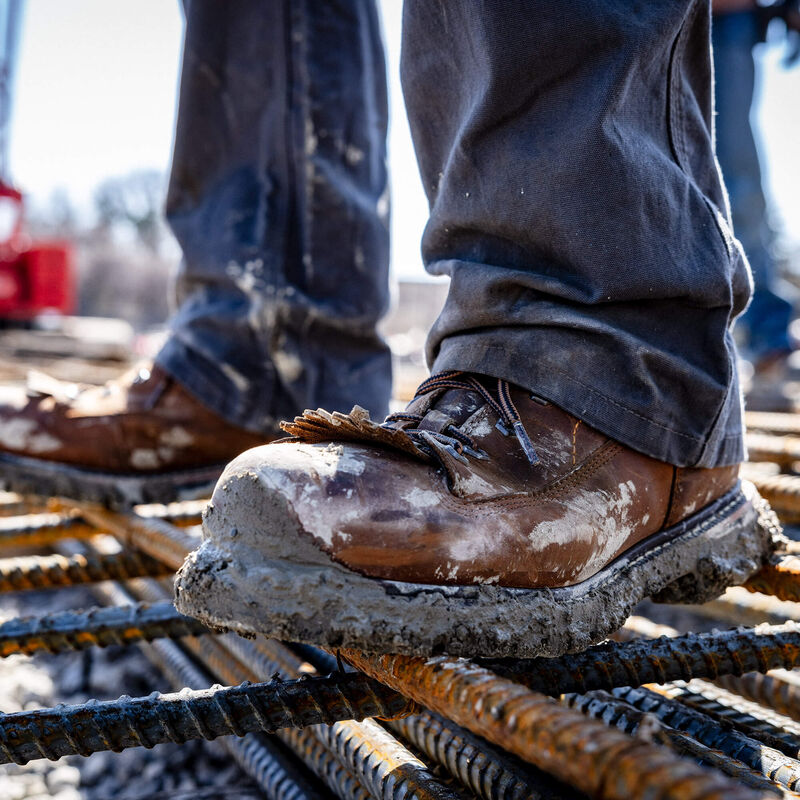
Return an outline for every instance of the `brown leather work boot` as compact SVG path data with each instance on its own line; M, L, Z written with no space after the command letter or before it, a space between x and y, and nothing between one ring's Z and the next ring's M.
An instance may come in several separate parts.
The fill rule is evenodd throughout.
M48 496L61 496L113 505L127 505L146 502L168 502L209 493L228 460L247 449L271 440L233 426L202 405L159 366L138 367L104 386L83 386L58 381L42 375L33 375L27 387L0 387L0 482L9 490Z
M705 601L758 570L771 551L773 517L761 500L741 487L735 467L682 470L629 449L553 405L504 382L451 371L423 382L408 409L377 426L358 406L349 415L308 412L283 427L293 438L241 454L224 472L205 515L203 544L183 565L177 583L177 608L212 624L288 640L382 652L531 657L580 650L616 631L639 600L654 595L680 601Z

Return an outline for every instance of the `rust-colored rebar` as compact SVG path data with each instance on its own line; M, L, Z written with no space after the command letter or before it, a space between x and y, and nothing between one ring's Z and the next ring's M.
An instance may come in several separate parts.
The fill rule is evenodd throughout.
M188 527L200 524L202 520L202 514L207 504L208 500L186 500L163 504L151 504L136 506L134 512L136 516L146 520L155 519L163 520L179 527Z
M783 521L794 521L800 514L800 477L792 475L773 475L760 473L756 470L749 470L746 477L755 485L761 495Z
M200 537L187 530L177 527L162 519L154 518L145 519L132 513L115 512L93 504L79 503L81 514L92 524L111 533L124 545L140 549L175 570L179 568L190 551L199 545Z
M609 642L592 647L581 653L549 659L505 660L485 662L494 670L536 691L553 696L570 692L584 692L595 689L609 690L619 686L637 686L647 683L659 683L696 678L715 678L727 674L738 675L753 671L767 671L778 667L790 668L800 662L800 626L792 621L779 626L762 626L752 629L739 629L645 640L639 639L626 642Z
M782 554L774 557L769 564L765 566L749 579L744 585L750 591L773 595L779 599L787 601L800 602L800 556L793 554Z
M47 546L66 538L83 539L103 532L74 514L51 512L44 512L22 516L0 517L0 552L13 548L33 548Z
M737 693L747 699L767 707L795 721L800 721L800 677L794 672L786 670L775 670L766 675L752 672L732 680L732 676L721 676L715 681L722 687Z
M735 728L747 736L760 742L793 758L800 758L800 726L795 725L792 721L751 701L746 700L737 694L714 684L704 681L696 680L685 684L681 682L659 686L659 691L669 698L680 701L684 705L715 719L721 725Z
M640 735L668 745L678 753L707 766L718 769L746 786L778 795L782 794L773 781L759 771L718 749L714 749L683 731L658 721L653 715L642 711L612 694L602 691L593 691L584 695L570 694L562 696L561 702L567 706L578 710L591 718L601 720L606 724L633 735Z
M54 588L91 583L107 580L125 580L138 577L167 575L173 573L170 568L144 553L133 550L123 550L117 553L64 556L57 554L45 556L27 556L0 560L0 593Z
M97 646L119 645L159 638L171 638L209 632L201 622L178 613L170 601L156 604L137 604L132 606L98 607L86 610L59 612L38 616L11 619L0 625L0 658L17 653L31 654L41 650L54 653Z
M591 796L619 800L638 800L653 797L680 800L716 800L763 796L754 790L738 785L724 776L705 770L665 749L627 735L562 706L556 701L527 689L469 661L443 657L427 659L404 656L371 656L347 649L341 653L354 666L435 711Z
M720 725L718 721L665 696L658 687L646 688L632 688L624 687L613 690L613 695L643 712L655 715L662 722L689 735L709 748L723 752L729 757L746 764L749 768L760 772L766 777L793 791L800 787L800 762L737 731Z
M701 605L685 607L690 613L731 624L753 626L765 623L780 624L788 620L800 621L800 604L778 599L773 596L754 592L741 587L734 587L727 590L721 597Z
M796 461L800 461L800 436L782 435L776 435L764 433L747 433L745 439L748 451L748 458L753 462L771 462L786 466L790 465Z
M758 431L775 435L795 435L800 436L800 415L791 413L779 412L767 412L745 411L745 424L748 431Z
M85 755L104 750L118 751L137 746L149 747L165 742L181 743L194 739L211 739L230 734L241 736L249 732L270 732L287 727L299 727L376 716L391 717L408 709L409 701L395 693L390 694L390 704L383 703L380 691L374 691L374 683L356 672L325 677L195 690L186 690L173 694L136 698L122 697L117 700L0 715L0 762L23 764L38 758L57 759L65 755Z

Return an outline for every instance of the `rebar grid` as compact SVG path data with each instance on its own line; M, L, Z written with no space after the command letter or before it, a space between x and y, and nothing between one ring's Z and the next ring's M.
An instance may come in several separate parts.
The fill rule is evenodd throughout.
M665 724L687 734L707 747L717 750L759 772L771 780L793 791L800 785L800 762L736 730L720 725L718 721L661 694L658 687L646 688L632 688L625 687L612 690L613 696L643 712L654 715Z
M271 800L316 800L315 793L306 787L307 782L302 775L298 775L281 751L277 750L269 737L256 734L249 734L242 739L231 737L222 737L221 743L246 773L253 777ZM148 644L140 643L139 647L156 666L168 675L175 688L209 686L212 682L212 677L192 663L177 643L162 640ZM152 580L136 580L124 590L120 585L108 583L93 587L94 593L112 604L133 604L134 598L128 591L135 585L141 589L148 588L150 597L157 603L166 593L157 582ZM311 736L307 731L296 729L287 729L276 733L279 738L290 731L301 741ZM302 753L290 746L293 751L305 762ZM84 549L91 549L94 545L86 544ZM327 761L337 763L330 755Z
M4 559L0 560L0 593L55 588L92 583L107 580L126 580L138 577L167 575L172 573L171 569L147 554L132 550L124 550L117 553L77 555L66 557L58 554L43 556L30 556Z
M172 638L208 632L207 628L197 620L178 613L170 601L150 605L142 603L129 606L96 607L83 611L68 611L36 616L12 619L0 625L0 658L17 653L31 654L42 650L52 653L84 649L95 646L123 645L143 640L148 641L158 638Z
M756 470L748 470L746 474L748 479L754 484L762 497L766 500L781 519L790 518L794 520L800 513L800 477L793 475L773 475L761 473Z
M758 593L741 587L734 587L728 589L723 595L716 599L701 605L684 607L692 614L736 625L756 626L766 622L778 625L790 620L800 620L800 603L779 599L771 595Z
M676 752L707 766L718 769L746 786L759 790L785 796L784 792L777 790L774 782L759 771L718 749L713 749L700 740L684 731L658 721L655 716L639 709L610 693L598 689L584 695L568 694L562 696L561 701L566 706L632 735L639 735L667 745Z
M680 800L716 800L768 796L702 768L663 749L592 720L518 684L499 677L486 669L468 661L443 657L427 659L404 656L371 656L347 649L341 654L357 668L466 728L588 794L613 800L644 800L651 797Z
M305 727L322 723L330 725L339 720L359 720L374 716L390 717L407 710L409 702L396 694L387 705L372 689L372 682L356 672L321 677L199 690L184 690L178 693L137 698L122 697L115 701L96 702L0 715L0 762L23 764L38 758L56 759L71 754L87 755L104 750L120 751L135 746L151 747L166 741L180 743L199 738L211 739L230 734L240 736L250 732L270 732L287 727Z
M754 671L765 672L776 667L791 668L800 661L800 625L791 621L779 626L762 625L754 629L739 629L652 639L636 639L626 642L609 642L592 647L581 653L557 658L481 661L491 669L536 691L553 696L571 692L584 692L596 689L610 690L618 686L637 686L647 683L659 683L696 678L716 678L722 675L739 675Z
M73 513L44 512L20 516L0 517L0 552L14 548L31 548L49 546L64 538L83 539L105 532Z
M800 461L800 436L784 435L775 435L767 433L747 433L745 439L748 452L748 457L751 462L772 462L787 467L796 461Z

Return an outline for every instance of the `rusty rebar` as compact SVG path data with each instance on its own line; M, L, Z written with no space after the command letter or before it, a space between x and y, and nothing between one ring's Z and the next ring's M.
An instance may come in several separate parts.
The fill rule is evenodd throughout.
M270 732L287 727L300 727L375 716L391 716L403 712L410 703L395 693L387 706L373 689L374 683L363 675L349 673L332 676L197 690L184 690L178 693L137 698L122 697L115 701L96 702L0 715L0 762L23 764L38 758L57 759L65 755L85 755L102 750L120 751L135 746L151 747L166 741L180 743L195 739L211 739L232 734L241 736L249 732Z
M792 475L773 475L760 473L756 470L749 470L746 477L754 484L763 498L769 503L772 508L782 519L787 518L794 520L800 513L800 477Z
M591 796L620 800L638 800L653 797L681 800L715 800L758 797L763 794L736 784L727 778L704 769L664 749L627 735L562 706L558 702L496 675L472 662L444 657L427 659L404 656L371 656L347 649L341 653L353 665L402 693Z
M793 554L781 554L773 557L770 563L765 566L749 579L744 585L750 591L773 595L779 599L787 601L800 602L800 556Z
M587 716L599 720L628 734L637 735L667 745L680 754L707 766L715 768L734 778L739 782L752 788L777 794L782 794L774 782L760 772L740 761L712 748L683 731L659 721L654 715L642 711L612 694L599 690L582 695L574 694L564 695L561 700L566 706L580 711Z
M745 424L748 431L757 431L779 435L800 435L800 415L782 412L765 412L745 411Z
M45 556L27 556L0 560L0 593L54 588L91 583L107 580L125 580L138 577L170 575L172 570L147 554L133 550L124 550L117 553L77 555L68 557L57 554Z
M728 589L721 597L701 605L686 606L687 611L700 616L737 625L755 626L766 622L779 625L789 620L800 620L800 604L778 599L773 596L753 592L741 587L734 587Z
M624 688L613 689L612 694L641 711L653 715L666 724L689 735L711 749L718 750L739 761L773 781L793 791L800 787L800 762L733 729L720 725L718 721L648 688Z
M792 721L717 685L704 681L696 680L685 684L681 682L659 687L659 691L669 698L680 701L684 705L715 719L724 726L732 726L747 736L760 742L793 758L800 758L800 726L794 725Z
M94 525L111 533L123 544L140 549L175 570L179 568L190 551L199 545L200 537L165 520L152 517L147 519L140 517L135 514L115 512L93 504L77 503L82 515Z
M773 462L787 467L796 461L800 461L800 436L784 435L776 435L765 433L747 433L745 439L748 452L748 457L751 462Z
M269 798L276 800L320 800L318 793L311 788L300 772L267 737L251 733L240 739L232 736L221 738L220 743L246 773L252 777ZM176 643L169 641L159 641L141 646L144 653L168 678L175 688L188 686L201 687L211 684L211 677L189 660Z
M58 612L44 615L11 619L0 625L0 658L17 653L31 654L40 651L55 653L97 646L121 645L161 638L171 638L208 632L207 628L197 620L178 613L170 601L151 605L142 603L130 606L98 607L85 610Z
M317 794L295 767L267 736L249 734L241 739L230 736L221 738L220 743L231 755L245 772L255 780L270 800L317 800ZM177 643L167 640L159 640L151 643L140 643L139 647L157 668L166 674L176 690L183 687L201 688L212 684L213 678L189 659ZM155 602L161 602L166 593L157 582L152 580L135 580L124 589L117 583L106 583L93 587L93 593L114 604L133 604L135 600L128 590L134 585L152 589L151 595ZM82 545L75 543L64 549L74 550L76 546L90 553L93 549L93 544L89 543ZM293 730L302 738L310 735L305 731ZM282 735L292 728L277 733Z
M775 670L765 675L758 673L748 673L734 680L731 676L720 676L715 682L724 688L737 693L747 699L771 709L795 721L800 721L800 679L796 673L786 670Z
M202 520L202 514L207 504L208 500L186 500L163 504L146 504L133 507L136 516L146 520L155 519L163 520L179 527L188 527L200 524Z
M22 516L0 517L0 551L15 548L32 548L50 545L64 538L83 539L103 532L76 515L53 512L44 512Z
M571 692L584 692L596 689L610 690L618 686L637 686L647 683L659 683L696 678L716 678L722 675L739 675L753 671L767 671L778 667L791 668L800 661L800 626L792 621L779 626L762 626L752 629L739 629L645 640L637 639L626 642L609 642L592 647L582 653L555 658L485 661L490 668L536 691L553 696Z

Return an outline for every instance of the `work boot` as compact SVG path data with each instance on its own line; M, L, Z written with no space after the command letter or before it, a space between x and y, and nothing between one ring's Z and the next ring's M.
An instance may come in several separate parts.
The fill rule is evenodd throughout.
M62 496L117 506L151 502L166 502L208 495L227 462L239 453L273 438L255 434L231 425L204 406L159 366L139 367L100 387L66 383L35 374L29 378L28 387L0 387L0 483L8 490L48 496Z
M529 657L581 650L619 628L637 602L649 596L700 603L745 580L771 553L774 519L759 498L739 484L736 466L711 469L678 468L629 449L545 400L506 382L452 371L425 380L407 410L375 425L358 406L347 415L308 411L284 427L292 438L242 454L224 471L205 515L203 544L187 560L178 575L176 603L180 610L217 626L289 640L376 652Z

